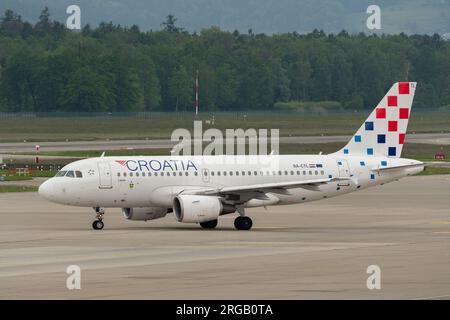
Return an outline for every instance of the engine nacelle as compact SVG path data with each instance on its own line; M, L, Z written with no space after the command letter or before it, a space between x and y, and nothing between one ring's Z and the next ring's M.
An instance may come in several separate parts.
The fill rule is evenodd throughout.
M231 205L227 205L222 203L219 197L195 195L180 195L175 197L173 203L173 209L175 217L179 222L190 223L198 223L205 222L217 219L221 215L235 212L236 208Z
M168 212L168 208L152 207L145 207L143 208L122 208L122 212L125 218L129 220L133 220L142 221L152 220L162 218L166 216Z

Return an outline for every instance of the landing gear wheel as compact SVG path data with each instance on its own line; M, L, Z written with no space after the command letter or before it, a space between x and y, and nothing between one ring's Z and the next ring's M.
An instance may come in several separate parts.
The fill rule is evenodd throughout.
M102 230L104 226L104 224L101 220L97 220L93 222L92 226L94 230Z
M240 216L236 218L234 222L234 225L237 230L250 230L252 227L252 223L253 225L251 218L250 218L246 216Z
M218 222L218 220L216 219L214 220L213 220L205 222L201 222L200 224L203 229L213 229L217 226Z
M102 230L104 226L104 223L102 222L103 218L105 212L103 208L99 207L94 207L94 208L96 215L96 219L92 224L92 228L95 230Z

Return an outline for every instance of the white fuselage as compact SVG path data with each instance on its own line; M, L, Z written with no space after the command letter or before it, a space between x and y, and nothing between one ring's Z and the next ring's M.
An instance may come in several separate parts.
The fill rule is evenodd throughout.
M85 207L115 207L119 208L142 207L155 207L172 208L174 198L183 191L249 185L333 178L349 178L344 180L338 180L323 184L284 189L265 190L265 199L259 199L252 194L241 193L236 200L246 207L293 204L323 199L382 184L422 171L423 167L419 161L399 158L361 157L326 155L286 155L282 156L269 156L270 167L249 161L249 156L183 157L146 156L136 157L106 157L86 159L74 162L64 167L62 171L78 171L80 177L72 176L55 177L48 180L41 186L39 193L50 201L62 204ZM384 166L394 167L403 165L420 165L394 170L376 170Z

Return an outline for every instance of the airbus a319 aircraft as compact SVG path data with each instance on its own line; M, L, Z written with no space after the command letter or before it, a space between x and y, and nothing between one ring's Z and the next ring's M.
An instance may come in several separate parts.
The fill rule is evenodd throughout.
M250 230L253 222L245 213L245 208L302 203L333 197L394 181L406 176L421 172L424 168L424 163L415 160L400 158L416 86L414 82L395 83L352 138L341 150L329 155L280 155L266 156L278 165L269 169L248 161L252 156L216 156L100 157L81 160L68 164L52 178L43 183L39 189L39 194L50 201L67 205L95 208L96 218L92 225L95 230L103 229L104 208L121 208L126 219L146 221L161 218L173 212L177 221L185 223L197 223L205 229L216 228L220 216L239 212L234 224L237 230Z

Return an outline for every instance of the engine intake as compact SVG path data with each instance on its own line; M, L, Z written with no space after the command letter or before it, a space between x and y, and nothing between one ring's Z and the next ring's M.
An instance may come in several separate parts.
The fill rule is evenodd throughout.
M165 217L169 211L167 208L153 207L145 207L143 208L122 208L122 212L125 218L129 220L144 221L157 219Z
M223 204L219 197L195 195L179 195L174 198L173 203L173 210L177 221L185 223L198 223L205 222L217 219L221 215L235 212L236 208L231 205Z

